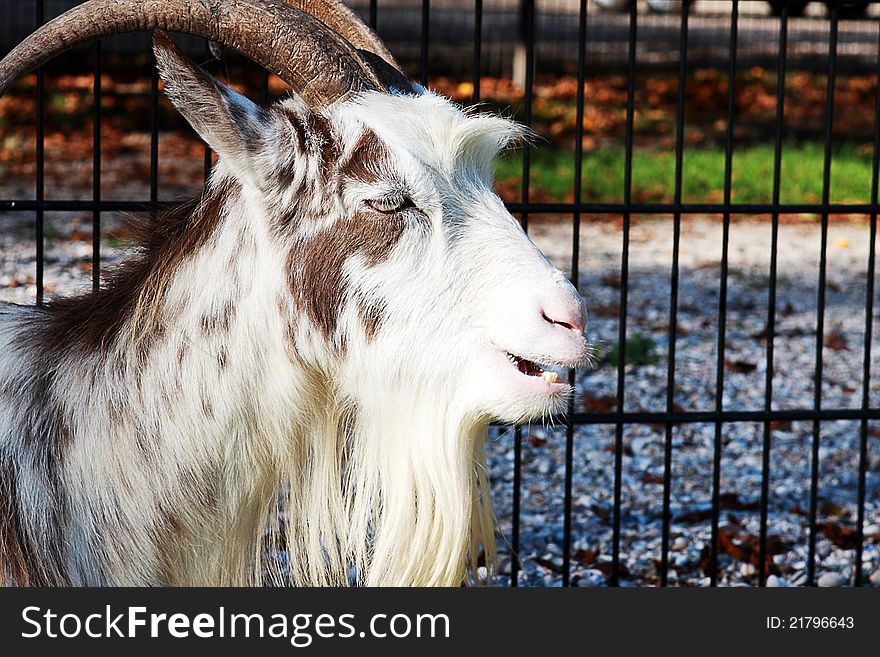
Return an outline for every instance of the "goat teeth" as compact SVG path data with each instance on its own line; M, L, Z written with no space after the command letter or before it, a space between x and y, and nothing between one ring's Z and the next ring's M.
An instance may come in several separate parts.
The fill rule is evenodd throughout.
M548 383L555 383L558 378L558 374L553 371L546 371L541 374L541 378Z

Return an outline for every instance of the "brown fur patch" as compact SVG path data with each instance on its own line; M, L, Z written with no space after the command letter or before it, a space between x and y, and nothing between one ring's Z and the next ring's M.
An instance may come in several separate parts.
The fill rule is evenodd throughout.
M18 403L14 406L21 418L21 433L13 438L18 439L19 447L13 455L7 451L8 446L0 445L0 568L19 580L19 584L33 586L57 586L67 583L62 558L66 551L64 533L67 526L65 494L61 478L65 452L76 439L52 393L54 372L38 357L34 365L36 371L19 380L7 380L7 384L16 388Z
M25 454L13 458L0 449L0 573L5 573L13 584L24 586L58 586L68 582L61 565L64 552L63 533L67 525L64 513L65 503L63 490L60 480L64 449L73 441L73 436L49 393L50 375L41 375L32 380L32 385L23 387L20 393L30 399L22 409L24 435L20 437ZM22 499L31 501L22 509Z
M221 309L204 315L201 319L202 330L204 334L209 335L218 332L228 332L236 314L236 307L231 301L227 301Z
M387 216L377 217L363 213L338 222L304 242L297 244L291 251L288 264L291 290L300 307L304 308L312 321L328 339L335 331L339 313L346 296L348 283L344 277L344 266L347 260L357 255L361 256L368 267L376 266L387 258L403 233L405 226L403 219Z
M186 496L186 500L182 508L169 508L164 505L157 509L156 523L153 528L159 559L159 564L165 585L173 586L193 583L179 579L188 574L181 570L182 563L191 558L195 551L200 552L203 548L198 541L199 531L217 532L216 527L224 496L221 478L221 469L215 464L205 463L203 467L191 468L187 467L181 468L179 483Z
M184 535L185 531L183 523L176 513L166 509L163 513L163 525L173 539L181 539Z
M337 163L339 155L339 146L333 134L331 125L328 120L316 112L309 111L303 114L285 109L281 109L282 114L291 124L296 140L299 153L304 156L319 156L321 160L321 170L325 181L329 176L330 169ZM292 171L281 172L281 178L292 178Z
M197 495L196 501L204 509L207 514L214 515L221 511L221 501L223 497L223 486L221 480L221 476L217 470L209 468L200 474L190 473L193 483L189 485L189 489L195 491Z
M210 191L198 201L191 201L168 213L153 218L141 232L141 255L122 266L110 276L107 285L96 291L81 297L56 299L44 307L46 322L39 340L43 343L56 345L57 352L106 353L127 328L126 334L141 356L164 335L164 310L162 302L166 290L177 268L210 240L220 222L220 214L230 197L238 191L230 182Z
M323 176L325 180L329 177L329 173L332 166L336 165L339 155L339 147L333 135L330 123L322 116L316 113L312 112L308 116L308 125L309 133L316 147L316 153L320 155L321 159Z
M0 584L7 586L31 586L31 568L27 554L27 547L21 532L17 500L15 475L10 464L3 463L0 469Z
M369 183L375 182L382 177L383 163L387 161L389 157L387 149L372 130L366 130L361 136L348 158L339 165L339 176L343 178L350 178Z
M159 518L153 530L156 536L156 545L158 550L159 564L165 585L172 586L182 584L177 578L180 573L180 563L189 546L184 525L179 515L173 511L163 507L159 512Z
M160 442L157 436L153 436L147 435L143 430L137 429L134 435L134 442L139 454L143 457L145 463L155 464L157 460L157 450Z
M359 315L363 325L366 338L368 342L372 341L375 337L381 325L383 317L382 309L373 304L369 304L360 300L358 304Z
M347 260L360 255L367 266L374 266L385 260L399 240L405 228L405 223L400 217L376 215L364 210L352 217L341 220L317 234L295 243L288 256L289 285L297 306L305 311L311 320L328 339L333 335L349 284L344 279L344 267ZM300 151L307 157L320 157L320 180L305 183L309 195L319 188L326 193L338 194L347 181L354 180L371 183L387 175L390 153L375 133L369 129L363 133L349 155L340 161L340 150L329 123L324 117L312 112L306 114L284 111L296 134ZM302 219L299 206L278 211L277 225L286 233ZM364 327L372 339L381 322L378 309L363 309ZM279 302L279 312L288 317L285 305Z
M307 150L306 140L307 128L301 116L297 113L284 109L283 114L290 122L297 140L297 145L300 153L305 154Z

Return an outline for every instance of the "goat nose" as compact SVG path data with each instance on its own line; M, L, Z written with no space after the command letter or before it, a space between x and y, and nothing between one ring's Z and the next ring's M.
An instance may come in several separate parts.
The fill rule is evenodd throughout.
M552 303L545 303L542 309L542 318L549 323L558 325L578 332L583 333L584 329L586 312L583 302L579 299L574 299Z

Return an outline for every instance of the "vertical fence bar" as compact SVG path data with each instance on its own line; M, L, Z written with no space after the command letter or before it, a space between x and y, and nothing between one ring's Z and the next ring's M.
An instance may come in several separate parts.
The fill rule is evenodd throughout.
M865 323L862 392L861 411L866 415L870 405L871 359L872 353L877 223L877 214L875 210L870 216L869 249L866 276ZM867 417L863 416L860 422L859 456L858 467L856 541L853 585L858 587L863 585L863 570L862 559L864 547L864 531L866 496L866 478L868 462L868 424ZM878 55L877 66L878 83L875 93L875 109L872 166L871 205L876 207L878 202L878 191L880 180L880 55ZM878 32L878 52L880 52L880 32Z
M575 203L580 203L582 191L583 149L583 125L584 103L586 29L587 25L587 0L580 0L578 38L578 66L577 71L578 87L576 105L574 193ZM563 569L562 580L563 586L570 586L572 534L572 501L574 428L571 416L575 410L573 397L569 402L568 414L565 421L566 435L565 458L563 550ZM572 221L572 251L570 271L570 280L579 291L579 269L580 213L574 213ZM569 368L568 375L569 386L575 386L576 371Z
M93 118L93 200L97 205L101 199L101 139L102 69L102 58L101 39L94 43L94 61ZM101 228L101 210L95 209L92 214L92 284L93 290L97 291L100 285L100 250Z
M675 212L673 216L673 246L670 287L670 306L668 338L666 409L667 413L673 413L675 402L675 373L677 326L677 316L679 285L679 262L681 227L681 212ZM683 152L684 144L685 90L686 85L687 65L689 0L684 0L681 12L681 25L679 39L678 101L676 120L674 204L679 205L682 199ZM671 514L670 510L671 498L671 478L673 426L668 420L665 425L663 490L662 513L660 583L662 587L668 585L668 560Z
M522 436L521 427L517 426L514 430L515 447L514 454L514 486L513 497L514 515L512 529L512 562L511 585L518 586L519 517L521 504L521 486L522 454L521 450ZM534 0L524 0L524 27L527 37L526 83L524 91L524 110L523 123L530 127L532 116L533 66L534 43L533 34L534 8ZM528 148L523 150L522 195L522 203L528 206L529 200L530 162ZM521 221L524 230L528 233L528 212L523 212Z
M474 19L474 43L473 66L473 84L472 103L476 104L480 102L481 95L480 92L481 76L482 34L483 8L483 0L475 0Z
M869 254L867 270L865 337L863 376L863 388L862 411L866 413L869 407L869 401L873 320L873 300L875 285L875 270L877 223L877 213L873 212L870 218ZM863 571L862 558L864 547L864 532L866 497L866 478L868 458L867 442L868 434L868 425L867 420L864 416L861 421L860 432L857 495L857 528L853 585L858 587L863 585ZM871 202L876 205L877 159L875 154L874 167L874 182L872 194L876 199Z
M512 499L511 546L511 573L510 585L516 588L519 584L520 559L519 555L520 539L521 494L522 480L522 429L517 425L514 429L514 469Z
M430 0L422 0L421 31L420 77L421 84L427 86L429 73L428 56L429 54Z
M731 9L730 39L728 47L729 55L727 112L727 122L725 140L725 153L723 202L725 207L722 230L722 255L720 269L720 282L719 293L715 412L720 415L724 408L725 363L729 264L730 208L732 200L732 187L733 131L735 116L735 95L737 68L736 64L737 52L739 0L734 0ZM718 574L718 552L720 509L720 482L722 451L723 422L716 420L714 430L711 516L711 535L709 569L710 586L717 586Z
M36 302L38 306L43 305L44 295L44 273L45 217L44 210L41 206L45 199L45 79L43 67L39 67L36 72L36 128L35 161L35 194L38 205L35 214L35 244L36 270L35 274ZM36 28L41 27L45 21L45 0L37 0L36 9Z
M524 113L523 120L526 126L531 126L532 122L534 58L534 0L523 0L526 8L525 26L527 37L527 51L526 74L524 94ZM530 199L530 151L527 147L523 152L522 195L522 202L528 206ZM529 213L522 213L523 230L528 232ZM522 465L520 457L519 467L521 471Z
M372 29L375 30L377 26L377 0L370 0L369 5L369 24Z
M511 574L511 586L516 588L519 584L520 556L519 558L520 539L521 492L522 482L522 429L519 425L514 430L514 469L512 499ZM523 188L523 201L527 203L527 178ZM525 149L524 156L525 157L528 149Z
M210 177L213 163L212 160L212 151L209 145L205 142L204 149L204 183L206 184ZM209 40L205 40L204 45L205 59L206 63L203 67L209 74L213 73L214 66L216 59L211 49Z
M779 49L777 60L776 118L775 124L774 164L772 203L775 208L780 202L781 177L781 162L784 120L785 79L786 75L788 28L788 7L784 4L780 18ZM767 319L767 339L765 389L764 407L768 413L772 409L775 328L775 312L777 285L778 237L779 212L775 209L771 216L771 243ZM767 530L769 499L769 478L772 431L770 419L763 424L762 473L760 499L760 516L758 582L760 586L764 586L766 579L765 567L767 552Z
M625 137L625 152L623 197L626 210L623 215L621 262L621 279L619 303L617 387L616 393L618 413L622 415L625 409L625 376L628 300L629 256L629 245L631 216L629 209L632 199L633 134L634 130L634 82L636 67L637 27L637 3L631 3L629 21L627 93ZM609 580L609 586L619 586L621 525L623 435L624 421L620 418L615 424L614 472L612 511L612 571Z
M511 545L511 565L510 586L516 588L519 584L520 558L519 554L520 546L521 491L522 487L522 427L517 425L514 429L514 469L512 485L512 498Z
M150 96L150 200L152 204L158 201L158 133L159 129L158 122L158 115L159 77L154 54L152 48L150 48L150 71L151 75Z
M533 99L534 51L534 0L523 0L522 26L526 43L526 55L523 121L527 126L531 126L532 121ZM522 193L522 201L525 205L529 205L530 189L531 151L527 147L523 152ZM524 230L528 233L529 214L525 211L522 215L522 223Z
M822 204L827 206L830 196L833 124L833 105L836 77L836 65L839 7L835 4L830 11L829 58L825 113L825 135L822 192ZM814 381L814 410L821 411L822 397L824 328L826 295L828 222L829 218L827 210L821 213L821 237L817 308L816 349ZM811 463L811 475L807 572L807 586L813 585L815 576L817 511L818 499L819 455L821 424L817 418L812 426Z

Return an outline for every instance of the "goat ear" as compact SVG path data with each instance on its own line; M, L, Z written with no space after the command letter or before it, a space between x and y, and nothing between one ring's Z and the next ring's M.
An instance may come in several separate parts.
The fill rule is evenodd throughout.
M223 158L234 163L234 170L238 172L250 172L249 155L265 130L265 110L242 95L225 86L184 55L175 42L164 31L156 30L153 35L153 44L158 70L165 86L165 93L176 108L205 142Z

